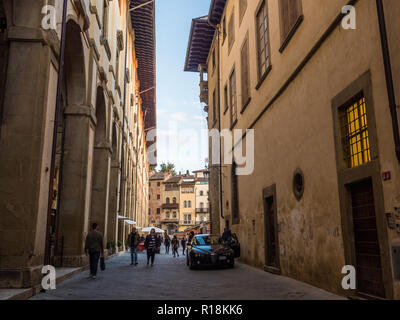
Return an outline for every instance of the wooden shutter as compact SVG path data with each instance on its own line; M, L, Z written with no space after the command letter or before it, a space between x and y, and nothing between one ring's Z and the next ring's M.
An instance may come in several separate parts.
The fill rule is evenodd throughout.
M243 18L247 8L247 0L239 0L239 24L241 24Z
M241 74L241 78L242 100L242 108L247 103L250 96L249 87L249 83L250 79L249 74L249 70L248 63L249 65L248 57L249 53L248 52L248 38L246 38L242 47L241 54L241 66L242 70Z
M287 38L292 29L295 25L299 18L302 14L302 9L301 0L279 0L280 6L281 29L281 37L283 42Z
M228 45L229 53L231 49L235 40L235 36L234 19L234 12L232 12L228 25Z

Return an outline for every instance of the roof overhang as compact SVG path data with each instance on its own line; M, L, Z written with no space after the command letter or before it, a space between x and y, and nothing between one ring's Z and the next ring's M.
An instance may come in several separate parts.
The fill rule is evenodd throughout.
M136 10L130 12L132 24L135 34L135 50L138 63L138 74L140 85L140 96L142 100L142 106L144 118L145 131L156 128L156 64L155 31L155 3L153 2L147 4ZM130 9L144 4L149 0L130 0Z
M195 72L199 72L199 65L206 65L207 60L208 56L215 32L215 28L211 26L208 22L208 16L204 16L197 18L193 19L192 22L187 51L185 64L184 71Z
M208 18L209 22L213 25L217 25L220 24L221 20L224 10L226 2L226 0L212 0L210 6Z

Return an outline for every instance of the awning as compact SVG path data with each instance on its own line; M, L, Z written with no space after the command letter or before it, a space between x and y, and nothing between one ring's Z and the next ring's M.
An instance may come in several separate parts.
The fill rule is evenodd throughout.
M210 6L209 12L208 19L213 25L218 25L221 21L221 20L224 10L226 2L226 0L212 0Z
M212 42L214 36L215 30L208 22L208 16L203 16L192 20L192 24L188 44L185 64L184 71L196 72L200 71L198 69L199 65L204 65L206 64Z
M124 219L122 220L128 219L128 218L124 216L118 215L118 219Z
M124 221L126 223L132 225L136 225L136 221L130 220L128 219Z

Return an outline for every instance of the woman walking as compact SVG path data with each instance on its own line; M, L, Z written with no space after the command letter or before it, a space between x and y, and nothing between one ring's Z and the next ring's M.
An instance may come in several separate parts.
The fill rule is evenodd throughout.
M147 250L147 264L148 266L151 258L151 266L155 265L154 264L155 254L158 250L161 244L160 241L155 232L155 228L151 229L149 236L148 234L145 241L145 247Z
M175 234L172 240L172 244L171 242L172 245L173 257L176 257L176 254L179 258L178 247L179 249L179 241L176 236Z
M166 254L169 254L169 250L171 242L171 241L168 235L166 234L165 233L165 238L164 242L166 251Z

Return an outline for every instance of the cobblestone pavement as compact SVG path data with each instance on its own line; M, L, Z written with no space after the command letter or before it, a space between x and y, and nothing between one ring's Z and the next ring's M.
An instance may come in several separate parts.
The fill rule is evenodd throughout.
M177 299L202 300L207 299L212 300L281 299L290 300L295 299L299 300L308 299L343 299L343 298L301 282L288 278L271 274L238 262L234 269L190 270L186 265L186 257L181 255L177 259L163 253L157 255L154 267L147 266L145 254L138 254L139 266L130 266L130 254L126 253L106 261L106 271L99 271L96 280L88 278L88 270L59 284L56 289L33 296L31 300L74 299L101 299L124 300L130 299L159 300L173 300Z

